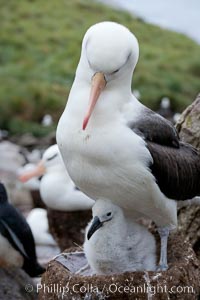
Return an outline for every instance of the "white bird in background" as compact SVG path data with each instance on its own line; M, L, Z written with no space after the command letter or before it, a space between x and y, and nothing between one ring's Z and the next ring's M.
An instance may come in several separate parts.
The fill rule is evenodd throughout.
M82 51L75 78L66 107L57 127L57 142L67 169L76 186L93 199L108 199L123 208L126 215L139 218L143 216L151 219L157 224L161 238L161 256L158 270L167 270L167 243L169 231L177 226L177 200L190 199L200 194L200 157L192 146L180 142L177 134L172 124L140 103L133 95L131 91L132 74L137 62L139 54L139 46L136 38L128 29L121 25L113 22L102 22L91 27L85 34L82 45Z
M48 127L52 125L53 124L53 120L51 115L48 114L44 115L44 116L41 123L42 123L43 126Z
M49 232L49 227L48 222L47 213L46 209L38 208L34 208L36 209L32 209L28 216L26 220L30 227L34 237L35 243L38 245L47 245L56 246L56 243L52 236Z
M109 274L120 273L128 271L153 271L156 267L156 245L154 236L148 231L146 227L142 226L130 219L126 219L121 208L106 200L98 200L93 207L93 219L87 228L84 246L84 251L89 264L95 274Z
M161 100L159 109L157 111L158 115L159 114L165 118L170 121L173 121L173 117L174 113L171 107L171 100L167 97L163 97Z
M57 145L53 145L46 150L43 155L42 159L39 163L35 168L35 169L20 175L19 178L23 183L29 180L34 177L38 177L44 175L41 180L40 187L40 191L41 197L45 204L52 209L64 211L68 211L87 210L92 208L94 201L85 195L75 187L75 186L68 174L62 159Z
M175 125L179 120L181 116L181 114L179 113L175 113L173 117L173 121Z

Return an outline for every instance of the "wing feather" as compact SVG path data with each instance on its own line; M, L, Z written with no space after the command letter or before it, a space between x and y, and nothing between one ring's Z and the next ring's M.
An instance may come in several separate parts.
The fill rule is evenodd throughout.
M147 147L149 150L153 159L153 163L149 166L151 171L152 172L161 191L169 198L177 200L187 200L200 195L200 155L196 152L194 148L188 144L180 143L180 148L175 148L162 146L151 142L147 142Z
M149 163L149 168L154 176L157 183L160 189L165 195L166 197L177 200L187 200L200 195L200 155L195 148L188 144L180 142L178 135L173 125L165 119L147 108L145 108L139 119L130 124L130 128L139 135L146 141L146 145L153 159L153 163Z
M17 250L25 257L27 257L27 253L26 253L23 245L14 232L5 221L1 219L0 222L4 228L5 229L4 231L4 235L8 240L14 247Z

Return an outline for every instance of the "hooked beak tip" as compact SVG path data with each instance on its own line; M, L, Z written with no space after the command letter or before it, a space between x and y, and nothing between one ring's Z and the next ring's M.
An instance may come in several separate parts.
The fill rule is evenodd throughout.
M95 216L91 225L90 229L88 231L87 236L88 241L92 236L99 228L103 226L103 224L97 216Z
M82 130L85 130L87 126L89 118L87 117L85 118L84 119L82 127Z

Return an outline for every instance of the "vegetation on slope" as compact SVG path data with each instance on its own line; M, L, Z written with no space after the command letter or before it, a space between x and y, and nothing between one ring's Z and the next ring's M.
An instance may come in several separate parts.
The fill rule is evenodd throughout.
M89 0L61 0L57 1L25 0L18 1L12 0L2 0L0 4L0 20L1 28L0 37L1 41L0 48L0 60L1 64L0 71L1 82L0 87L0 128L7 128L13 133L19 133L31 131L36 135L46 134L47 130L38 125L45 113L51 113L56 124L64 108L66 101L74 76L75 71L79 58L82 38L88 27L97 22L105 20L112 20L123 24L136 34L140 44L140 60L136 69L133 87L141 92L142 102L156 110L162 96L169 96L172 100L174 109L180 111L192 101L200 89L200 59L200 47L188 38L180 34L167 31L145 23L141 19L134 18L127 13L108 8Z

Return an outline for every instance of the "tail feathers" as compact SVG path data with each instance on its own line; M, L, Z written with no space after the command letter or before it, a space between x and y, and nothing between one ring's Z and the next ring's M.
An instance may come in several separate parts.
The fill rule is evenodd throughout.
M40 265L37 261L33 261L26 259L25 259L23 267L24 271L31 277L37 277L41 275L45 272L45 268Z

